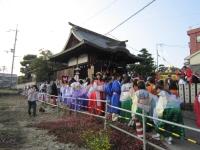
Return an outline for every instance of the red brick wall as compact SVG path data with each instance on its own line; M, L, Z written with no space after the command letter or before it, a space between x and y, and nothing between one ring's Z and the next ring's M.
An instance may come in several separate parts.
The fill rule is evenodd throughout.
M196 29L189 30L187 33L190 38L189 46L190 48L190 54L192 54L198 51L199 49L200 51L200 41L198 44L197 40L197 36L200 36L200 28L196 28Z

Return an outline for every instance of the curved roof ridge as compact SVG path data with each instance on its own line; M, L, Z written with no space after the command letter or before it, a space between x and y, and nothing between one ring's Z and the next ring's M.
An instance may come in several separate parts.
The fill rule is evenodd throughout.
M117 40L106 36L98 33L85 28L81 27L70 22L69 21L69 26L70 24L73 28L78 29L84 30L86 32L91 33L97 36L99 36L103 38L111 41L112 42L118 42L116 43L120 42L118 43L125 42L123 43L127 42L127 40L123 41Z

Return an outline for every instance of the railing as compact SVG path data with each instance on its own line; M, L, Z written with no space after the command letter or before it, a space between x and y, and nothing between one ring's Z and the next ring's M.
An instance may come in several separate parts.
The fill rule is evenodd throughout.
M146 122L148 123L145 122L145 118L149 118L150 119L155 120L179 127L186 129L188 129L200 133L200 129L195 128L180 124L179 124L165 120L156 118L151 116L148 116L144 114L144 110L143 109L142 114L140 113L135 113L131 111L121 108L110 105L106 100L97 100L80 98L70 97L61 97L64 98L69 98L75 100L75 102L71 104L73 104L75 105L75 109L71 109L67 107L63 107L65 106L65 104L59 101L60 97L60 96L51 95L44 93L39 93L42 94L48 97L48 98L53 97L57 98L56 104L54 104L50 103L43 99L44 100L37 100L39 101L46 104L56 107L57 107L57 112L59 111L59 107L61 109L65 109L76 112L104 119L104 127L105 131L107 127L108 126L126 134L139 140L143 142L143 149L146 150L146 145L148 144L158 149L163 150L164 150L164 148L151 142L146 139L146 134L145 130L147 125L153 127L154 127L154 125L150 123ZM142 117L143 133L143 138L141 138L125 130L118 127L113 124L109 123L107 123L107 116L109 113L107 110L108 107L118 109L118 110L126 112L137 115ZM78 100L83 100L90 101L101 102L105 103L105 111L101 111L105 113L105 115L103 116L99 116L101 115L94 114L84 111L78 110L77 106L83 107L83 105L77 104ZM172 136L179 138L182 136L178 134L170 131L168 131L162 128L157 128L161 131L171 133ZM183 137L183 139L191 143L200 145L200 143L194 139ZM97 108L93 108L96 109L97 111ZM86 108L91 108L89 107L88 107ZM130 117L129 119L131 119Z

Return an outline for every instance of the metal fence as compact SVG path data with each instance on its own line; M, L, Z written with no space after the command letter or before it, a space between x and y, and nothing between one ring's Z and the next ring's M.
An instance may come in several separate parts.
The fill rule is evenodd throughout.
M57 107L57 112L59 112L59 109L66 109L72 111L76 113L80 113L104 119L104 127L105 131L109 125L110 127L126 134L143 142L143 149L146 150L146 145L148 144L154 147L155 148L162 150L164 150L164 148L151 142L152 141L147 140L147 138L145 130L147 126L155 127L154 126L154 125L145 121L146 119L147 118L161 122L171 125L190 130L200 133L200 129L195 128L180 124L157 118L151 116L145 115L144 111L143 109L142 114L140 113L135 113L131 111L117 107L111 105L105 100L97 100L80 98L68 97L63 97L65 98L69 98L74 100L75 109L71 109L67 107L65 107L65 104L59 100L60 98L59 96L51 95L49 95L45 93L39 93L42 95L48 97L45 99L39 99L40 102L43 103L56 107ZM109 122L109 124L107 121L108 117L106 116L110 113L107 110L108 107L118 109L118 110L126 112L137 115L142 117L143 135L143 137L141 138L136 135L129 132L121 128L120 128L113 124ZM103 116L99 115L90 113L86 111L82 111L77 108L79 107L84 106L77 102L82 101L80 100L89 101L101 102L105 103L105 111L101 111L105 113L105 115ZM161 131L171 133L171 135L177 138L179 138L182 136L178 134L170 131L168 131L162 128L157 128ZM191 143L200 145L200 142L199 142L196 140L189 138L183 137L184 140ZM47 100L53 97L57 98L56 104L53 104ZM98 108L93 108L96 109ZM127 118L130 119L132 118Z

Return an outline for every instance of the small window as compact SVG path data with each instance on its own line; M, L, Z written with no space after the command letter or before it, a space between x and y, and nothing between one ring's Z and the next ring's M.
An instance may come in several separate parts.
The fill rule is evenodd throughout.
M197 36L197 42L200 43L200 36Z

